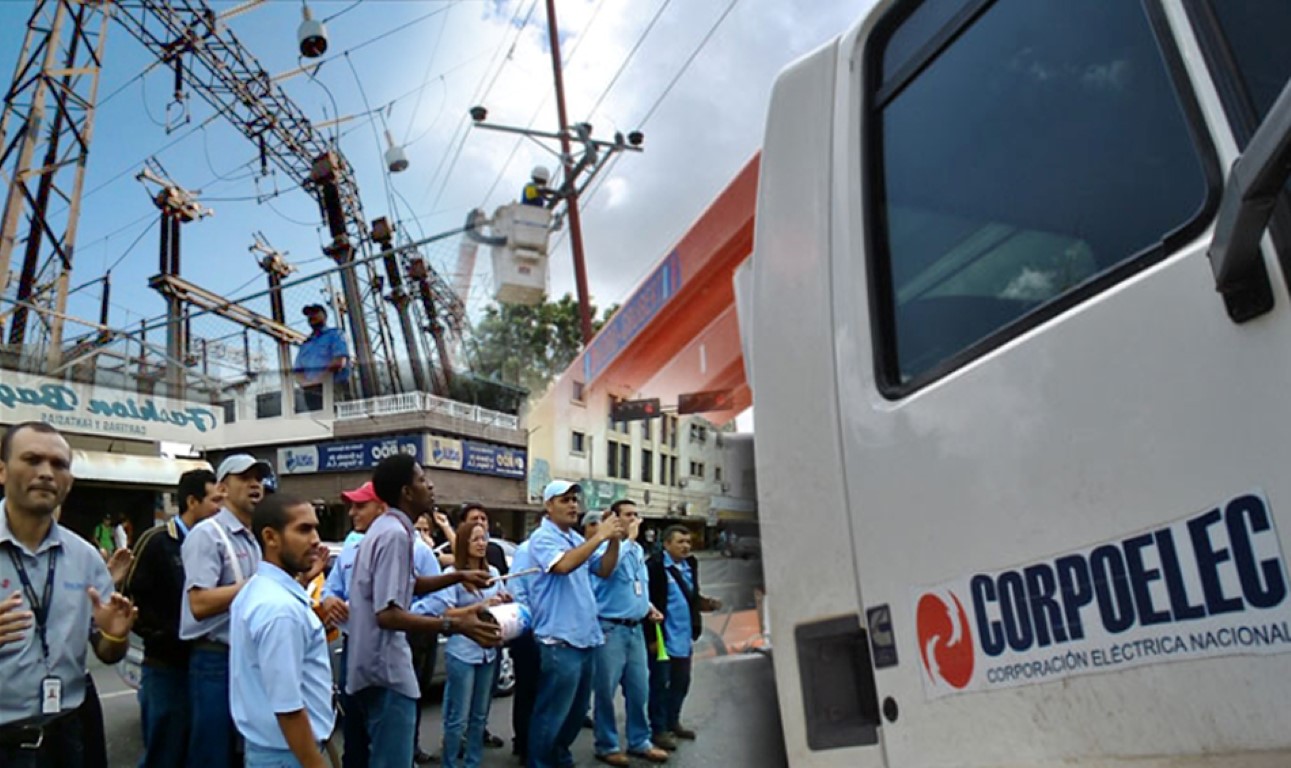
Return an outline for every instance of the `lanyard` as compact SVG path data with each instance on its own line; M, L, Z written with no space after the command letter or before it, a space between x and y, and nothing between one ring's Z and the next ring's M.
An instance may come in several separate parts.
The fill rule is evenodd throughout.
M11 544L8 553L17 572L25 594L33 609L44 660L48 663L50 657L47 639L47 622L52 603L52 595L55 578L56 549L50 549L47 576L44 586L42 599L37 601L34 589L16 546Z
M185 525L180 516L176 515L174 521L178 530L182 534L181 539L185 538L189 532L189 528Z

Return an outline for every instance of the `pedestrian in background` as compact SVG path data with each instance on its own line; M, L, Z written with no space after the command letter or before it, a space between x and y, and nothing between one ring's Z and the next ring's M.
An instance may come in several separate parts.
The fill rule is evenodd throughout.
M112 665L124 657L136 613L133 603L116 592L98 548L55 521L55 513L73 485L71 448L56 428L42 422L24 422L10 427L0 441L0 478L4 485L3 513L0 520L0 582L14 586L12 592L0 597L0 726L0 764L8 768L80 768L107 764L104 743L86 735L83 709L87 704L87 652L91 647L99 660Z
M189 728L190 707L188 667L191 643L179 637L182 597L185 578L182 559L182 543L196 525L219 511L224 501L214 473L204 468L181 474L176 493L181 512L163 525L151 528L142 535L135 546L134 561L124 581L123 590L136 604L139 614L134 630L144 641L144 653L138 697L144 749L139 768L172 768L185 764Z
M654 743L665 748L676 748L676 738L694 740L696 733L680 723L680 713L691 684L693 644L702 631L700 612L720 609L720 600L702 596L699 584L698 562L691 554L691 535L685 527L678 525L667 528L663 536L663 553L648 561L651 603L664 615L662 624L667 660L658 661L652 637L649 642L650 664L650 697L649 710Z
M313 610L303 583L317 569L317 561L328 556L318 537L318 520L311 502L279 492L257 506L250 526L263 551L263 559L256 573L234 599L231 609L230 677L230 709L238 731L244 739L246 768L326 768L321 747L333 730L332 677L325 628Z

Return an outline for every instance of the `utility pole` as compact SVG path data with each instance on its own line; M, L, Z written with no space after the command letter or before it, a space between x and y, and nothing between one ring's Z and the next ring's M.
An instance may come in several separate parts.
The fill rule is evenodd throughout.
M562 66L555 10L555 0L546 0L546 5L556 96L561 147L561 158L564 170L563 177L571 193L566 199L570 231L570 240L573 257L582 336L584 347L590 344L593 334L591 313L581 226L578 191L574 184L574 165L568 132L568 124L564 92Z

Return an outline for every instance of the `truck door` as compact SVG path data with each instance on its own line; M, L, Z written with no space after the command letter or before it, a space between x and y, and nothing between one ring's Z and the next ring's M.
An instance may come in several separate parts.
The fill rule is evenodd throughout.
M834 338L842 445L858 594L891 617L891 663L876 670L884 752L890 766L1284 765L1291 750L1291 654L1285 553L1291 552L1291 303L1287 279L1291 252L1285 192L1244 284L1221 295L1208 257L1227 172L1291 76L1291 5L1265 2L998 1L889 3L841 43L831 204Z

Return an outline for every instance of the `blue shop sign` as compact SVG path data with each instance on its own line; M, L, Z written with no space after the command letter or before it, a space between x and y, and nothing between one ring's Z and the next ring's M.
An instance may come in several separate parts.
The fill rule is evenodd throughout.
M321 472L340 472L373 469L383 458L401 453L411 455L420 462L424 461L422 437L416 436L398 436L389 438L339 442L285 448L279 449L278 466L281 474L303 474Z
M523 480L526 476L526 451L522 449L470 441L463 441L464 460L462 469L467 472L492 475Z

